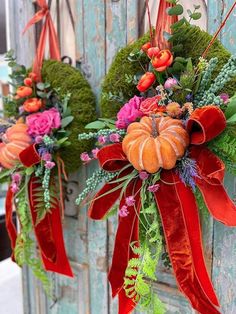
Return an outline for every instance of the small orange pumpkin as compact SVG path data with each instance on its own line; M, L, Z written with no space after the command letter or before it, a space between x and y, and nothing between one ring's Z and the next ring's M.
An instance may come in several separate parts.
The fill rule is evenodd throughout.
M181 121L179 120L168 117L143 117L140 121L130 124L127 130L127 134L124 139L122 145L123 150L131 164L139 171L144 170L150 173L156 173L160 168L167 169L171 169L175 167L176 161L184 155L186 149L189 144L189 136L187 132L184 128Z
M28 126L25 124L20 122L7 129L7 130L3 137L3 141L0 145L0 164L5 168L10 169L15 166L15 165L19 160L19 154L26 148L31 144L31 138L28 134L27 132Z

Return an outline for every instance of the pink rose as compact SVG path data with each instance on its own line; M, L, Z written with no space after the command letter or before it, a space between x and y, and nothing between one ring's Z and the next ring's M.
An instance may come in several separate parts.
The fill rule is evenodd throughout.
M176 86L178 85L178 81L174 78L168 78L165 83L164 86L165 89L171 89Z
M120 135L116 133L112 133L114 134L110 134L109 139L111 142L116 143L120 142Z
M158 105L158 103L161 99L161 95L160 97L159 95L154 97L148 98L141 102L140 109L141 112L145 115L154 114L160 111L161 111L162 107Z
M61 125L61 121L60 114L58 110L54 108L52 108L52 109L37 113L29 115L26 119L26 123L28 126L28 134L34 137L41 135L47 135L51 133L53 129L58 129Z
M129 102L124 105L120 110L117 115L116 127L120 129L124 129L127 128L128 125L133 122L136 121L137 118L141 118L143 115L143 114L140 110L140 105L143 99L144 98L140 97L135 96L129 100Z

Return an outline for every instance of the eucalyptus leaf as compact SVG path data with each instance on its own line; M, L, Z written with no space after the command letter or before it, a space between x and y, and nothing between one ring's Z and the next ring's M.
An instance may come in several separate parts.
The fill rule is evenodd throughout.
M189 16L194 20L199 20L201 18L202 14L199 12L194 12L196 13L193 13Z
M178 4L177 5L169 9L168 9L167 13L169 13L167 14L171 16L175 15L179 15L183 14L184 10L182 5Z
M45 88L45 84L41 82L37 83L36 87L40 90L43 91Z
M106 124L104 122L100 121L96 121L92 122L86 125L85 128L88 129L102 129L106 127Z
M47 93L41 92L42 91L37 91L37 95L42 98L47 98Z
M61 122L61 127L64 128L67 126L73 121L74 117L72 116L68 116L64 118L63 118Z

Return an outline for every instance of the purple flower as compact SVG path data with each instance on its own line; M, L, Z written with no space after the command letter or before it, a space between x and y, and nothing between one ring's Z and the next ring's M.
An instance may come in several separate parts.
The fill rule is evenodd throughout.
M130 197L126 197L125 201L127 206L130 207L135 205L135 201L134 196L128 196Z
M220 97L223 101L225 105L226 104L228 103L230 98L228 94L226 93L222 93L221 95L220 93Z
M91 159L88 154L87 152L82 152L84 153L81 153L80 157L81 161L85 162L86 163L90 161Z
M119 211L118 212L119 216L122 217L127 217L129 213L126 205L123 205Z
M21 106L18 108L19 114L22 114L24 112L24 108L25 107Z
M145 180L148 179L149 175L146 171L140 171L139 173L139 177L141 180Z
M51 161L52 157L53 156L49 153L47 152L42 155L42 160L47 161Z
M43 137L41 136L36 136L35 139L35 143L38 144L42 143L43 141Z
M167 89L171 89L177 85L178 85L178 83L177 79L173 78L168 78L164 84L164 88Z
M51 161L46 161L45 166L45 168L50 169L52 169L55 165L55 163Z
M192 102L193 100L193 95L192 94L188 94L186 97L186 101L188 102Z
M114 134L110 134L109 139L111 142L115 143L120 142L120 135L117 133L112 133Z
M92 150L93 157L96 159L97 159L97 155L100 150L98 149L100 148L96 148Z
M98 143L101 145L105 144L107 139L106 137L101 135L101 136L98 137Z
M154 184L156 185L152 185L148 187L148 191L153 193L157 192L160 186L159 184Z
M128 125L133 122L136 121L137 118L141 118L143 115L143 114L140 110L140 105L144 98L135 96L129 100L129 102L124 105L120 110L117 115L116 127L119 129L123 129L127 128Z
M188 151L186 154L180 161L177 165L176 172L178 173L181 180L185 185L189 185L194 191L196 187L195 178L199 178L196 161L195 160L188 157L187 158L188 153Z

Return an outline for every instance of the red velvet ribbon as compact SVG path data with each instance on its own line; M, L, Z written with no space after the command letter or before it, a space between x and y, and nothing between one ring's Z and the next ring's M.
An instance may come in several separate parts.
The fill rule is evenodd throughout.
M46 2L46 0L37 0L37 5L41 8L28 23L25 28L23 32L24 33L33 25L44 19L44 23L42 29L39 41L33 66L33 71L37 76L37 80L40 81L41 79L41 71L44 57L47 38L49 43L50 58L56 60L60 61L60 51L58 38L51 16L50 11Z
M63 234L61 217L60 210L60 204L58 200L54 200L53 204L53 208L50 209L50 212L45 215L44 219L37 223L37 189L41 186L37 178L33 175L32 175L28 186L30 209L31 214L35 233L40 250L41 256L46 270L51 271L65 275L73 278L73 275L65 249ZM31 145L25 150L19 156L22 163L25 167L30 167L40 162L41 159L36 150L35 145Z
M16 227L13 221L13 212L14 194L10 186L9 187L6 196L5 206L6 212L6 228L11 242L12 254L12 260L15 261L14 254L15 244L16 246L17 232Z
M173 171L162 170L159 190L155 194L156 202L160 212L166 241L174 272L180 290L184 293L191 303L193 308L203 314L215 314L220 313L217 308L219 304L206 268L203 253L200 223L197 206L192 190L183 184L177 174ZM196 178L196 183L201 191L207 206L214 218L230 226L236 226L236 212L235 207L223 187L224 167L222 161L205 147L200 145L204 142L209 141L218 135L224 130L226 123L224 115L217 107L209 106L196 110L189 120L187 128L191 135L191 143L199 146L191 146L191 157L196 160L200 178ZM113 298L117 293L119 297L119 314L126 314L133 311L135 304L125 294L123 287L123 280L126 267L131 254L129 246L133 240L138 241L138 221L137 216L139 212L140 200L139 190L141 185L140 180L136 178L128 185L125 196L136 195L136 208L130 208L128 217L120 218L116 238L112 264L109 275L109 279L112 289ZM116 187L120 183L107 183L96 195L89 209L89 216L94 219L102 219L120 196L121 188L109 194L103 195ZM98 157L101 168L113 172L121 169L129 163L122 149L122 144L113 144L100 150ZM120 173L118 177L122 177L133 171L131 167ZM120 209L124 203L124 194L120 201ZM132 190L137 185L136 194Z

